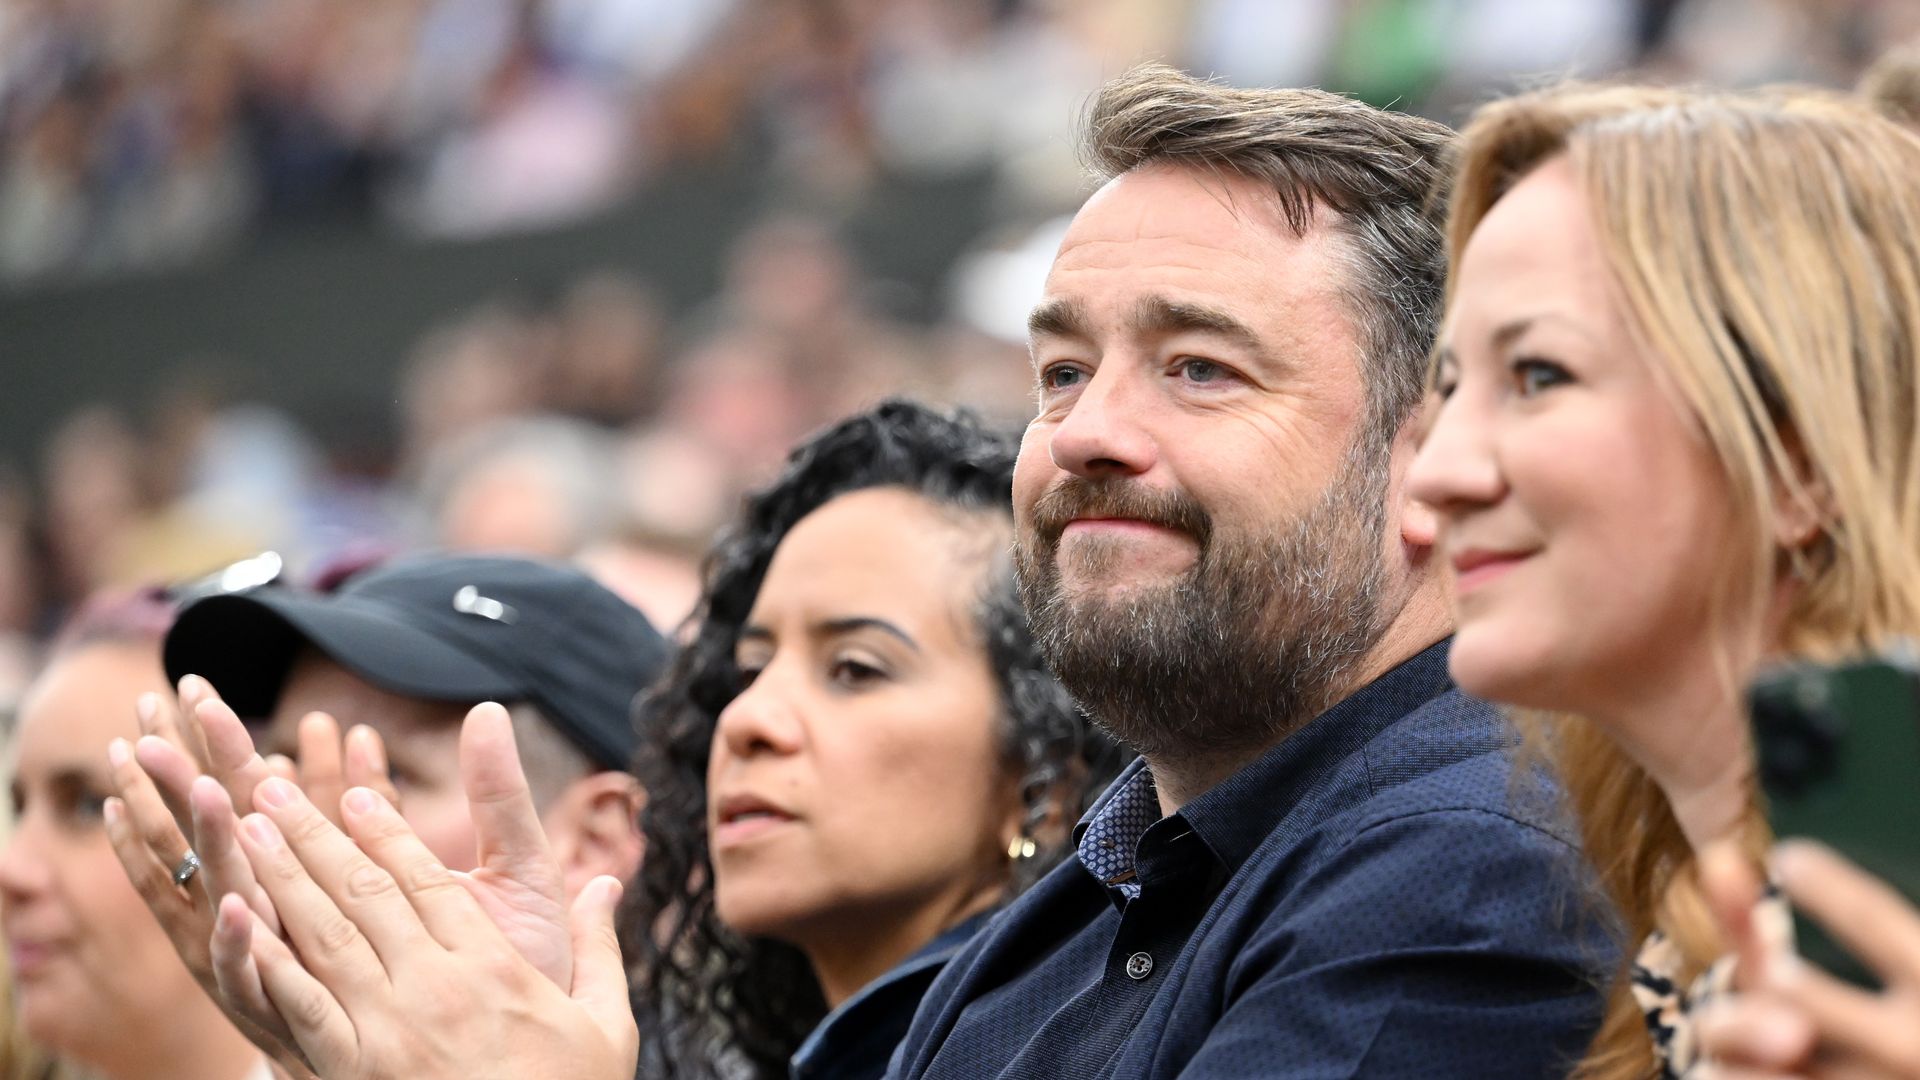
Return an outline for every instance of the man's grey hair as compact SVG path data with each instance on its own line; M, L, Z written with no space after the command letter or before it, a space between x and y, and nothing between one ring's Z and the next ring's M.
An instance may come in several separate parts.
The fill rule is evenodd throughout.
M1364 357L1371 434L1388 441L1419 403L1442 304L1445 272L1443 182L1453 131L1432 120L1376 108L1354 99L1314 89L1239 89L1208 82L1159 64L1135 68L1104 86L1089 109L1082 152L1098 179L1109 180L1144 165L1165 164L1244 176L1272 187L1287 225L1299 236L1310 230L1321 207L1334 212L1333 227L1349 241L1347 296Z

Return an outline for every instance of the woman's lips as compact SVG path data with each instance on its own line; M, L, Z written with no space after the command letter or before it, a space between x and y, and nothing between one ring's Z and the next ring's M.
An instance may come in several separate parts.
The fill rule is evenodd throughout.
M720 849L748 842L764 834L794 822L796 818L782 808L751 794L736 794L722 797L717 802L715 820L710 832L710 847Z
M723 849L747 843L764 835L794 822L794 818L772 813L756 813L742 816L717 824L710 834L710 845L716 849Z
M1471 550L1454 557L1452 564L1455 574L1455 595L1462 595L1484 586L1504 575L1532 556L1533 552L1503 552L1479 550Z
M25 979L34 977L43 971L57 956L61 950L54 944L38 942L9 941L8 954L12 972L15 977Z

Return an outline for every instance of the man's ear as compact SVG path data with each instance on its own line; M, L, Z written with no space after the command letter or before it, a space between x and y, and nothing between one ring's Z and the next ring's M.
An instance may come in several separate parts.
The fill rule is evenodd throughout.
M545 820L552 850L563 871L569 898L597 876L610 875L629 883L639 870L644 847L637 819L645 797L637 780L628 773L609 771L591 774L570 784L549 807Z
M1390 511L1397 522L1400 541L1408 548L1431 549L1437 540L1438 518L1435 510L1409 495L1407 480L1408 470L1419 449L1427 427L1430 404L1424 404L1400 426L1391 449L1390 470Z

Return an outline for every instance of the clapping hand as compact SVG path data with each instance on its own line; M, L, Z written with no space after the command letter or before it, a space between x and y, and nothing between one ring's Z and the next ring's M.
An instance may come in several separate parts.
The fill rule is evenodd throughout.
M584 889L565 920L567 982L532 964L478 898L483 894L433 857L386 799L366 788L351 789L342 801L345 835L290 782L275 776L262 782L237 833L246 858L279 917L285 941L253 906L237 894L222 896L211 950L224 999L260 1026L288 1031L316 1072L329 1080L400 1076L420 1078L559 1076L624 1080L632 1075L639 1047L613 922L621 886L612 878L598 878ZM544 861L557 877L519 762L506 710L488 703L471 711L461 733L461 762L477 824L492 835L496 861L523 869Z

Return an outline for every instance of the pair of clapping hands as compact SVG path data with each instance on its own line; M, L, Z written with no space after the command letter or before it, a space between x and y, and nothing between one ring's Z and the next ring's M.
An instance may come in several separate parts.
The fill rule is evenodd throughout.
M605 877L588 884L568 910L561 871L551 855L520 764L508 714L496 703L474 707L461 728L460 766L479 843L477 870L450 872L399 817L378 734L358 726L343 741L333 718L313 713L300 725L301 764L259 756L246 729L205 680L187 677L175 703L150 694L137 705L143 734L136 745L118 741L109 750L117 799L108 801L107 829L116 854L186 964L240 1028L290 1076L449 1078L556 1076L626 1080L633 1075L638 1040L613 923L621 883ZM173 875L191 847L202 867L181 887Z
M1794 956L1778 952L1759 931L1752 916L1761 885L1751 863L1730 843L1708 850L1701 859L1702 882L1718 922L1737 955L1734 996L1710 1005L1697 1020L1701 1047L1715 1063L1715 1080L1803 1077L1842 1080L1920 1076L1920 913L1891 887L1820 844L1791 840L1775 850L1773 869L1781 890L1796 909L1816 920L1877 975L1885 988L1875 993L1846 984Z

